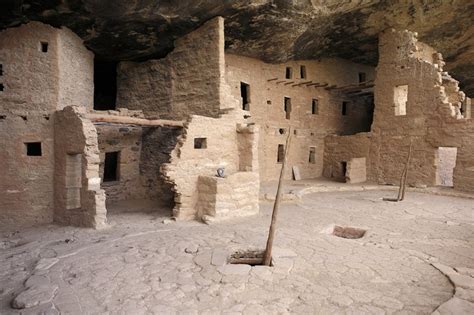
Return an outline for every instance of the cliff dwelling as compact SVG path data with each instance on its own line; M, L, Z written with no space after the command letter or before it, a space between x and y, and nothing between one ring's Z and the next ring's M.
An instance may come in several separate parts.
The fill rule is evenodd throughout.
M474 310L474 126L471 99L474 95L474 6L468 1L381 3L374 1L334 3L330 1L207 1L176 4L171 1L129 2L88 1L70 2L6 1L0 16L0 163L0 314L328 314L348 313L471 314Z

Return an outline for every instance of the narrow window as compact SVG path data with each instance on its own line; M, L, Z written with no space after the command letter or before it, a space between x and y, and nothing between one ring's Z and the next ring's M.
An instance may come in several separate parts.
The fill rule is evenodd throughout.
M4 87L3 83L0 83L0 91L4 91Z
M0 64L0 76L3 76L3 64Z
M41 52L46 53L48 52L48 42L40 42L40 48Z
M401 116L406 115L406 108L408 97L408 85L401 85L394 87L394 101L395 115L397 116Z
M341 161L343 162L340 162L342 179L345 183L346 182L347 170L347 162L345 161Z
M364 72L359 72L358 77L359 75L359 83L367 82L366 81L366 73Z
M309 163L311 164L315 164L316 162L316 148L314 147L310 147L309 150Z
M117 68L118 62L112 61L106 61L96 58L94 60L94 110L116 110L117 83Z
M243 82L241 82L240 85L241 94L242 102L242 106L243 110L249 111L250 109L250 85Z
M313 115L317 115L319 112L318 103L318 99L313 99L312 102L312 109L311 111Z
M287 97L284 97L284 110L286 114L286 119L290 119L291 115L291 99Z
M26 152L27 156L42 156L42 147L41 142L33 142L29 143L25 143L26 148Z
M286 67L286 71L285 78L287 79L291 79L292 77L292 68L290 67Z
M283 144L279 144L278 146L277 157L277 163L282 163L284 159L285 152L285 148Z
M107 152L106 154L105 152L104 172L103 181L105 182L118 181L119 179L118 169L120 154L120 152Z
M197 149L203 149L207 148L207 138L194 138L194 148Z
M348 102L344 101L343 100L342 105L341 113L343 116L347 115L347 112Z
M306 67L303 65L301 65L300 68L300 77L301 79L305 79L306 77Z

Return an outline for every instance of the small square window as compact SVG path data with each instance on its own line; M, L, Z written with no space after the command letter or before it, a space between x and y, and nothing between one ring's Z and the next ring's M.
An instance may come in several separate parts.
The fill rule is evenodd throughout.
M359 83L363 83L366 82L366 73L362 72L359 72L358 77L359 75Z
M27 156L42 156L42 147L41 142L33 142L29 143L25 143L26 148L26 152Z
M119 171L120 155L120 151L116 151L118 152L106 152L105 155L104 165L103 182L109 182L118 181L119 179Z
M292 77L292 68L290 67L286 67L286 71L285 76L286 79L291 79Z
M197 149L206 149L207 147L207 138L194 138L194 148Z
M41 52L46 53L48 52L48 46L49 46L48 42L40 42L40 48Z

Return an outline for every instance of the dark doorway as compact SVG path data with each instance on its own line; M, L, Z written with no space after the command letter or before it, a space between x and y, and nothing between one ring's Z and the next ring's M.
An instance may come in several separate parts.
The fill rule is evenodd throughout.
M240 85L241 94L242 102L242 106L243 110L249 111L250 109L250 85L243 82L241 82Z
M103 180L104 182L117 181L119 178L118 174L118 170L119 156L120 152L107 152L106 154L105 152L104 171L104 175Z
M112 61L104 61L96 58L94 61L94 110L112 110L116 109L117 79L117 68L118 62Z
M346 161L342 161L340 165L341 165L341 180L342 182L346 182L347 168L347 163Z

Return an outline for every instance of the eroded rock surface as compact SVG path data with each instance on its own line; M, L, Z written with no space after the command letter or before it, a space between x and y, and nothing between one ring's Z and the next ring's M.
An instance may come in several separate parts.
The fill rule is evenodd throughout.
M391 1L369 0L350 1L328 0L260 0L216 1L212 0L198 1L186 0L177 2L172 0L160 1L98 1L86 0L82 1L9 1L1 5L2 18L0 28L14 26L29 20L38 20L58 26L65 25L81 36L89 47L100 57L116 60L144 59L163 56L171 50L175 39L193 30L211 18L220 15L226 18L226 46L230 52L256 57L271 62L284 61L291 58L304 59L316 59L323 56L338 56L358 62L375 65L377 60L377 34L388 27L417 31L421 41L428 43L445 56L448 70L462 83L462 87L472 98L474 91L474 27L471 19L474 14L474 4L471 0L453 1Z

